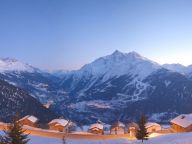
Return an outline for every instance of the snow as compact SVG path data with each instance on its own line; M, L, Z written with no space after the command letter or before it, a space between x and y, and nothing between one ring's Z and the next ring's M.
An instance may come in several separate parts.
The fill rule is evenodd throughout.
M68 121L64 119L55 119L50 122L48 123L50 124L54 123L59 124L63 126L66 126L68 123Z
M47 92L48 84L41 83L33 82L30 83L29 81L28 84L37 89L42 91Z
M125 95L125 100L127 97L131 97L131 100L129 101L137 101L145 98L143 97L139 97L140 94L147 89L147 87L151 86L150 85L141 81L137 78L134 78L133 80L123 87L123 90L129 90L129 87L133 85L135 86L137 90L133 92L135 93L131 94L128 96ZM123 96L123 94L120 94L118 93L119 96ZM126 93L128 93L127 91Z
M10 84L16 86L17 86L17 83L7 80L3 80Z
M170 125L168 124L164 124L160 126L164 129L169 129L170 127Z
M108 105L103 103L99 103L98 101L98 103L93 101L91 101L87 103L87 106L91 106L101 109L107 109L112 108Z
M161 121L166 115L170 115L169 114L168 112L163 112L159 113L154 113L147 119L150 121L161 122Z
M150 138L148 141L144 141L144 144L192 144L192 133L183 133L181 134L174 134L164 135L160 135L154 134L150 136L154 138ZM141 144L141 141L136 140L118 139L113 139L111 140L67 140L67 144ZM49 138L33 136L30 136L30 139L29 144L38 144L42 143L51 144L60 144L63 142L59 139Z
M192 144L192 132L188 132L190 133L181 133L169 134L161 135L163 134L154 133L150 135L149 140L145 141L144 140L144 144ZM120 139L102 140L67 140L67 144L141 144L141 141L135 140L130 140L123 138L125 139ZM61 139L44 137L37 136L33 136L31 135L29 136L30 140L28 144L44 144L42 143L51 144L62 144L62 140ZM0 134L2 135L3 133L1 130Z
M97 128L103 130L104 126L102 124L96 123L97 124L92 124L89 129Z
M165 80L165 86L168 87L171 83L171 81L167 80Z
M158 124L153 122L150 122L146 123L145 127L148 128L153 127L151 126L155 126L162 127Z
M118 77L124 75L134 75L132 76L137 77L141 80L148 76L149 75L153 72L161 68L162 67L158 64L142 56L135 52L126 53L122 53L118 51L116 51L112 54L104 57L102 57L89 64L87 64L81 68L82 69L76 71L72 71L69 75L74 75L74 81L77 82L82 78L84 77L88 77L93 76L94 80L98 78L98 77L102 77L102 82L104 82L113 77Z
M164 135L152 138L145 143L150 144L192 144L192 133L178 133L176 134L172 134ZM139 142L135 142L132 144L139 144Z
M119 120L117 123L118 128L119 127L120 127L124 128L125 126L126 125L121 122Z
M126 142L128 141L125 139L116 139L114 140L105 140L107 141L99 140L67 140L67 144L91 144L89 143L94 144L127 144ZM38 144L42 143L51 144L62 144L62 140L58 139L49 138L45 138L33 136L31 138L31 142L30 140L29 144Z
M28 115L19 120L20 121L26 119L27 119L32 122L35 123L38 121L38 117L37 119L36 117L31 115Z
M162 65L163 67L169 70L183 74L188 74L192 72L192 65L186 66L179 64L166 64Z
M125 125L121 122L119 122L119 126L121 127L125 127Z
M178 116L172 120L171 119L171 123L172 123L182 126L183 128L187 128L188 126L192 125L192 114L182 114Z
M118 51L115 51L112 55L106 56L98 59L92 63L83 67L81 70L81 71L85 71L92 74L93 75L101 75L105 74L103 80L104 81L105 81L110 78L115 76L118 77L122 75L128 74L130 73L136 75L134 76L138 75L142 80L144 78L157 69L161 67L157 64L141 56L135 52L131 52L127 54L122 53Z
M25 71L29 72L33 72L35 71L35 67L34 69L31 65L22 63L14 59L6 58L2 59L0 59L0 72L15 71L19 72L23 71L21 72Z

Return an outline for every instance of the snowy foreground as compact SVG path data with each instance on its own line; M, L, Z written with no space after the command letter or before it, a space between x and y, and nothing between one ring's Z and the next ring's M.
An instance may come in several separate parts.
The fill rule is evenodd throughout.
M172 134L159 136L154 138L149 138L151 139L143 143L146 144L192 144L192 133L184 133L180 134ZM85 140L70 140L66 142L69 144L141 144L141 142L136 140L131 141L126 139L114 139L112 140L101 141ZM49 144L62 144L62 141L60 139L48 138L34 136L30 136L31 140L30 140L29 144L44 144L42 143Z

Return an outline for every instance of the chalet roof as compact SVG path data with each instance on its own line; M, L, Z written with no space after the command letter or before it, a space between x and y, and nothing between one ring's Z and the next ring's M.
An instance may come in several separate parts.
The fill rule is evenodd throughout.
M69 121L68 121L64 119L55 119L50 122L48 123L51 124L56 123L56 125L66 126L67 125Z
M178 125L184 128L186 128L191 125L192 125L192 114L182 114L178 116L172 120L171 119L171 123L177 124Z
M25 120L23 119L27 119L32 122L35 123L39 120L38 118L32 115L28 115L19 120L20 121Z
M157 123L151 122L149 122L144 125L146 126L144 127L149 128L153 126L160 126L161 128L161 125Z
M94 123L96 124L92 124L89 129L97 128L103 130L104 126L103 125L99 123Z
M128 122L127 128L133 127L137 129L139 129L139 127L137 123L133 122L129 123Z
M122 122L118 121L112 125L111 128L120 127L125 128L125 126Z

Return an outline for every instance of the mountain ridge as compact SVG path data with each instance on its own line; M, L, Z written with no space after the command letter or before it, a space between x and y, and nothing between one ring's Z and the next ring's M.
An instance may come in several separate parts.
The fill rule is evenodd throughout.
M123 53L119 51L116 51L111 54L97 59L91 63L85 65L78 70L68 72L61 76L54 76L50 74L22 72L18 73L11 72L0 74L0 77L10 82L14 82L19 86L28 91L36 98L43 103L49 101L53 101L53 105L51 107L57 114L62 115L78 123L88 124L94 122L99 119L107 123L112 123L118 119L123 121L134 120L137 118L142 110L151 120L154 116L159 115L159 122L166 122L175 114L188 112L192 108L190 104L192 98L191 94L192 82L189 76L172 70L166 69L164 66L146 58L135 52Z

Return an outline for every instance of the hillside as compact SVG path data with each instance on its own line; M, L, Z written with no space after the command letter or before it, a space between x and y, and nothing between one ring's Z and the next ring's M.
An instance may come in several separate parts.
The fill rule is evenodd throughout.
M0 121L9 122L11 121L14 115L18 112L20 114L20 118L21 117L28 115L33 115L37 117L42 121L40 122L47 122L56 117L56 116L54 113L47 109L39 102L34 98L32 97L26 92L21 89L14 86L4 81L0 80L0 102L1 100L0 107Z

